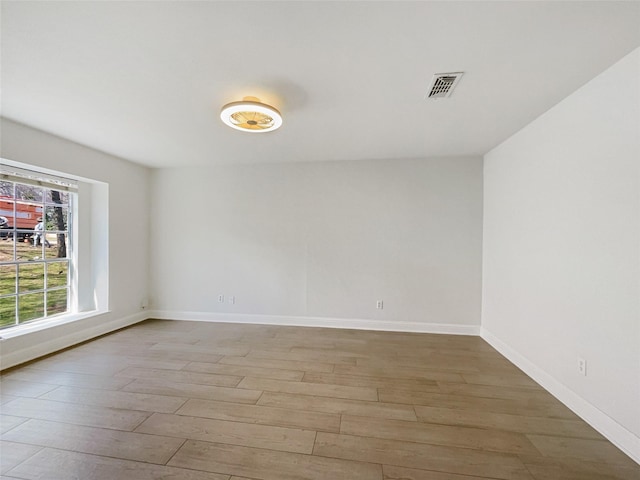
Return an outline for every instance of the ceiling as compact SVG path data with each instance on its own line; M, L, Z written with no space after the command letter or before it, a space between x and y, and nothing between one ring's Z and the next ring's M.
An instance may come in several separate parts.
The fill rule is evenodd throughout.
M2 1L1 20L2 116L151 167L243 163L410 158L484 154L640 45L640 2L524 1L489 2L311 1L302 2L88 1ZM236 131L224 125L218 116L221 106L249 95L258 97L281 110L285 124L278 131L256 135ZM450 99L424 100L433 73L462 71L466 72Z

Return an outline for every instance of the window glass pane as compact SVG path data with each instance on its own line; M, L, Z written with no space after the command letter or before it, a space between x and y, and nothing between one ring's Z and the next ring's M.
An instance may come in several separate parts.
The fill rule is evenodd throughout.
M20 229L16 231L16 235L17 243L24 243L30 245L32 244L33 231L32 229L28 230L22 229Z
M16 249L16 260L20 262L39 260L43 258L44 254L43 246L41 243L37 246L33 246L34 237L31 231L18 231L17 236L19 240L15 243Z
M64 191L51 190L47 189L45 192L45 202L49 204L54 203L52 204L57 204L68 205L69 201L69 193Z
M44 292L22 295L18 296L18 318L20 323L44 317Z
M33 231L38 223L40 222L43 217L44 208L41 204L29 203L23 203L17 202L15 205L15 224L14 222L15 228Z
M0 238L0 262L6 262L14 260L14 243L11 239Z
M43 188L30 185L20 184L15 184L15 193L16 199L39 203L43 203Z
M47 234L47 238L48 248L45 249L45 254L47 259L60 258L68 258L69 249L68 236L65 234Z
M57 290L47 292L47 316L63 313L67 311L67 289Z
M0 222L7 222L3 225L5 226L0 225L0 240L13 240L14 236L14 231L10 225L9 225L7 217L0 217Z
M52 262L47 264L47 288L64 287L68 286L68 262Z
M12 229L15 223L14 220L15 215L14 208L14 202L6 199L0 195L0 230Z
M18 265L18 291L21 292L37 290L44 290L44 263L35 263L23 264Z
M68 208L64 207L60 207L46 206L46 219L45 226L46 230L52 231L66 231L68 223Z
M0 181L0 197L14 198L14 191L13 182L4 181Z
M15 295L10 297L0 298L0 327L13 326L16 322L15 308L16 306L16 299Z
M48 251L55 248L57 239L57 235L52 233L45 233L41 235L38 242L40 245L44 244L45 248L45 256L48 258L52 258Z
M16 265L0 265L0 295L15 294L16 292Z
M46 234L47 226L47 222L42 221L42 217L38 217L38 221L34 227L32 234L32 242L34 246L41 246L44 242L48 247L48 240Z

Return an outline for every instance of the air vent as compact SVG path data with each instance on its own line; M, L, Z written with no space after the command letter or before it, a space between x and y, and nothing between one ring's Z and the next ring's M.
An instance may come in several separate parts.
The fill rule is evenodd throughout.
M430 99L446 98L450 96L464 72L455 72L453 73L440 73L434 75L429 86L428 92L425 98Z

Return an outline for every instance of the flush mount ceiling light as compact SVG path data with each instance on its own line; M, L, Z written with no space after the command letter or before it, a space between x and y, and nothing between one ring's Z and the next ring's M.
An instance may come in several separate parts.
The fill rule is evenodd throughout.
M221 120L227 125L235 129L247 132L256 133L268 132L278 129L282 124L282 117L278 110L271 106L260 102L256 97L245 97L242 101L234 102L228 104L223 107L220 114Z

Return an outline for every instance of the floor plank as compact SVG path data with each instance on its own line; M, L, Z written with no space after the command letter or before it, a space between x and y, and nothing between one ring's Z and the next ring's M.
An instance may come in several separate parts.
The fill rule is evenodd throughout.
M274 392L308 395L370 401L378 401L378 394L376 388L364 387L354 387L338 385L324 384L317 384L306 382L294 382L252 377L246 377L236 386L239 388L246 388Z
M311 347L302 347L292 346L288 354L290 358L302 361L313 361L323 363L328 363L348 365L356 365L358 360L361 356L361 354L345 351L339 347L333 347L326 349Z
M315 431L229 421L169 414L153 414L134 431L154 435L167 435L176 437L210 442L253 447L268 445L270 449L289 452L306 453L311 453L316 433Z
M498 479L513 480L533 480L525 466L517 456L476 450L422 444L405 441L388 440L365 437L318 432L314 449L314 455L366 462L371 462L429 470L467 475L475 475Z
M107 363L96 361L93 357L88 360L78 361L73 359L65 360L60 360L55 357L51 357L45 359L38 363L38 369L43 370L65 373L86 374L91 374L105 376L111 376L128 366L120 362L119 358Z
M28 420L29 418L12 416L8 415L0 414L0 434L2 434L21 424Z
M394 367L374 367L343 365L336 365L333 373L356 375L362 376L387 377L409 379L423 379L435 381L452 382L456 382L465 383L462 375L458 373L447 372L426 368L422 369L411 367L400 368Z
M573 458L554 458L539 456L520 456L521 459L525 464L536 480L636 480L640 479L640 471L637 464L630 463L626 465L606 463L601 463L590 461L580 460Z
M232 403L195 399L189 399L175 414L183 415L258 424L298 428L318 431L339 432L341 419L339 414L333 414L278 408L256 405L240 405Z
M302 380L303 382L316 383L320 383L359 387L384 388L412 389L411 390L430 392L442 392L438 382L432 380L420 379L412 379L404 380L386 377L373 377L330 373L310 372L306 372Z
M39 420L29 420L3 435L3 439L14 442L61 449L90 454L94 454L144 462L165 464L184 442L185 438L180 439L167 436L153 435L91 427Z
M442 373L455 375L455 378L464 373L480 373L480 367L475 363L460 361L453 362L449 361L434 361L430 357L424 358L401 358L395 357L391 359L384 357L376 357L372 358L358 358L355 364L359 367L371 369L376 369L378 368L387 369L391 367L399 370L410 369L431 372L435 375Z
M0 440L0 473L2 474L6 473L39 451L42 447L20 443L16 443L4 440Z
M483 477L463 475L454 474L450 473L438 472L400 467L387 465L383 465L384 480L486 480L488 477Z
M64 372L55 372L39 369L39 361L28 366L15 369L4 375L6 378L29 382L35 382L57 386L61 385L100 389L109 390L116 390L121 388L131 382L132 378L123 378L111 377L93 374L79 374Z
M251 351L253 352L245 357L227 356L223 357L219 362L221 364L258 367L289 370L296 369L300 369L306 372L322 372L329 373L333 372L334 364L326 363L320 363L305 361L294 361L283 359L287 357L286 353L273 354L272 352L261 352ZM275 354L275 358L268 357Z
M0 391L2 391L3 395L9 395L19 397L31 397L35 398L56 388L56 386L50 384L36 383L28 381L24 381L8 378L2 380L0 383Z
M204 472L161 465L157 465L67 451L45 448L11 471L15 475L22 479L31 480L67 480L71 479L94 480L114 480L118 479L127 480L157 480L161 479L192 480L229 480L229 475Z
M86 368L84 369L95 373L98 365L112 365L114 373L127 367L156 368L171 370L179 370L186 366L190 361L184 360L168 358L162 355L154 354L154 352L149 352L145 355L132 355L130 351L125 355L120 355L114 359L112 355L102 354L95 354L87 361L86 355L83 353L68 355L63 360L55 362L50 370L68 371L75 372L70 366L76 366L81 362Z
M409 404L419 406L427 406L449 408L460 410L468 410L519 415L571 419L577 419L576 415L566 407L558 402L552 402L535 398L524 401L497 398L475 397L463 395L456 395L393 389L378 389L380 402Z
M39 397L42 399L78 404L111 407L120 409L139 410L149 412L173 413L187 401L187 398L143 393L137 393L117 391L105 391L62 386Z
M540 453L525 435L517 433L494 431L488 431L483 429L430 424L415 422L372 418L368 417L343 415L340 427L340 433L350 435L439 445L459 447L515 454L540 455Z
M492 413L480 410L464 410L453 408L449 408L422 406L414 406L416 413L420 422L476 427L491 430L501 430L524 433L553 435L563 437L602 439L603 437L591 427L581 420L553 418L546 418L538 416L532 416Z
M333 458L324 458L315 456L253 448L194 441L187 441L168 464L174 466L192 468L266 480L382 480L382 474L380 465L368 463L349 461Z
M206 345L194 345L184 344L182 345L174 343L172 339L169 343L158 343L148 348L152 351L165 352L169 353L174 352L185 352L220 355L225 356L229 355L232 356L245 356L250 350L246 347L222 346L213 347Z
M171 382L178 382L207 385L229 387L235 387L243 378L242 376L222 375L215 374L199 373L184 371L165 370L152 368L128 367L116 374L115 376L149 380L155 380Z
M251 366L243 366L227 364L196 362L191 362L183 368L183 370L204 373L211 373L224 375L245 376L249 376L269 379L291 381L300 381L303 377L305 372L301 371L259 367Z
M19 397L11 395L8 395L0 393L0 406L5 404L18 398L20 398Z
M25 398L12 401L2 406L2 412L13 416L28 417L33 419L50 420L79 425L98 427L120 430L132 430L150 415L149 413L137 411L92 406L88 405L75 405L71 407L67 403L38 399Z
M264 392L258 401L258 405L272 406L282 408L288 408L296 410L358 415L404 420L418 420L412 407L405 405L390 404L378 402L368 402L356 400L340 399L281 393Z
M207 385L176 382L157 380L151 381L142 379L133 381L123 388L124 391L167 396L207 399L237 403L244 404L255 404L263 392L259 390L240 389Z
M493 374L469 374L465 373L461 375L467 383L474 384L498 386L515 386L536 388L540 388L538 384L526 375L520 374L501 374L497 375Z
M559 402L541 387L537 386L537 388L516 386L496 386L459 383L455 383L437 382L441 393L447 394L464 395L478 397L506 399L523 401L527 401L533 399L545 400L554 403Z
M569 458L578 460L617 464L628 466L633 466L634 462L608 441L603 440L563 438L547 435L526 435L529 439L544 456L562 458L564 459Z

